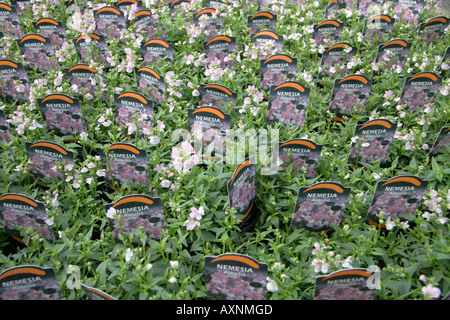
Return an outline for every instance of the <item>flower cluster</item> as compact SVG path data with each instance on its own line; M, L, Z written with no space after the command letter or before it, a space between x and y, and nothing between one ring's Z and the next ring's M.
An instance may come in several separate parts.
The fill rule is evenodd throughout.
M446 197L442 197L437 190L431 189L425 193L424 197L424 201L423 203L427 210L422 215L425 219L437 221L442 224L448 223L448 218L444 216L446 211L450 209L450 190L447 192Z
M159 81L156 83L152 83L144 78L142 78L138 80L138 91L142 93L143 94L147 95L157 104L161 105L166 99L167 98L166 93L166 87L164 81Z
M257 86L251 85L245 89L245 93L246 95L243 101L243 105L239 111L240 113L244 113L248 111L249 111L254 115L258 114L259 110L261 109L260 105L263 101L264 99L264 95L263 91L258 90Z
M248 58L252 60L261 60L269 58L271 56L282 52L283 46L280 42L272 42L268 41L266 42L256 43L244 44L244 48L243 57Z
M195 150L189 141L185 140L178 146L173 147L172 152L172 160L169 166L174 168L177 172L182 173L188 173L191 169L191 168L200 163L199 157L195 154Z
M320 272L324 274L343 268L348 269L352 268L352 256L349 256L343 260L340 254L335 254L334 251L326 251L331 248L323 246L319 243L316 242L312 251L312 253L315 257L312 262L311 266L315 267L314 268L314 272L318 273Z
M200 206L198 209L194 207L193 206L190 210L189 219L188 219L184 222L184 226L185 226L187 230L192 230L201 226L200 222L205 213L204 210L203 206Z

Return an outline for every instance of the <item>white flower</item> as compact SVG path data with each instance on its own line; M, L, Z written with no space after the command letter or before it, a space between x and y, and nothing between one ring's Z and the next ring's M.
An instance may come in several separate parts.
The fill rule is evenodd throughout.
M125 261L128 262L129 262L131 258L133 255L133 253L130 248L127 248L126 254L125 257Z
M87 139L88 137L88 133L86 132L81 132L80 134L80 138L82 141Z
M55 207L59 206L59 203L57 199L58 195L57 193L56 193L51 203L53 207Z
M350 256L346 258L342 264L342 267L345 268L352 268L351 264L352 260L352 256Z
M273 280L269 278L267 278L267 284L266 286L268 291L273 292L274 292L278 291L278 287L277 283Z
M105 176L105 169L101 169L96 172L97 176L101 177Z
M409 222L407 221L402 222L400 224L400 228L405 230L409 228Z
M378 173L374 172L372 174L373 178L377 180L381 178L381 177Z
M422 292L426 295L427 295L431 298L439 298L441 294L441 290L438 288L434 287L431 285L427 285L427 286L422 288Z
M54 217L52 217L45 220L45 221L47 225L52 226L54 221Z
M148 138L150 143L154 145L158 144L160 141L160 137L156 136L151 136Z
M175 277L170 277L172 278L169 278L168 282L171 283L176 283L176 281L177 281Z
M448 222L448 218L440 216L440 217L437 218L438 221L442 224L446 224Z
M190 219L189 219L184 222L184 226L185 226L187 230L192 230L196 227L200 227L200 222L196 220Z
M396 226L395 222L391 220L391 217L389 217L386 222L386 228L387 230L391 230Z
M178 267L178 261L170 261L170 264L173 269L179 268Z
M203 206L200 206L199 209L197 209L194 207L191 208L190 218L194 219L201 220L201 219L204 214L204 210Z
M147 264L145 268L147 272L148 271L151 269L152 269L153 265L152 267L152 264L148 263L150 264Z
M107 218L111 219L115 219L114 218L116 214L116 209L112 207L108 209L107 214L106 213Z
M162 180L160 184L162 187L167 188L171 185L171 181L167 179L163 179L165 180Z

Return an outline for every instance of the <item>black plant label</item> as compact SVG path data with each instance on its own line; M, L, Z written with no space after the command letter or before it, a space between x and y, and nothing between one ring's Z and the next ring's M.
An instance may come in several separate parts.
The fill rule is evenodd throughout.
M115 298L98 289L90 287L86 285L81 283L80 285L82 289L90 300L116 300Z
M126 19L123 11L118 8L114 6L105 6L101 8L93 11L95 21L96 25L95 33L100 34L104 36L108 39L118 39L121 37L121 33L126 27Z
M55 20L51 18L41 18L33 23L34 27L37 32L45 37L49 38L52 45L60 48L67 39L67 35L64 27L60 21Z
M173 44L164 40L160 39L151 39L142 44L141 49L141 55L145 63L150 65L157 62L162 59L166 59L173 62L174 58Z
M365 22L363 34L366 42L369 43L382 44L384 42L383 36L389 39L394 27L395 22L395 18L391 17L388 15L378 15L367 19L366 18Z
M301 127L304 125L309 102L310 88L296 81L287 81L275 86L271 86L269 94L269 102L266 117L266 122L271 124L278 123L284 126L294 126Z
M149 131L153 126L153 101L138 92L131 91L127 91L120 94L114 94L114 104L116 115L115 121L118 126L130 126L130 124L136 126L137 135L142 135Z
M400 100L397 104L406 106L406 112L419 112L424 109L435 101L435 98L439 91L443 78L431 72L422 72L415 75L406 77L403 88Z
M3 32L4 36L8 36L17 39L23 38L24 34L19 16L15 5L9 5L5 3L0 3L0 23L1 31Z
M205 256L205 269L207 295L209 300L229 300L233 299L244 300L266 300L266 293L268 269L267 264L261 263L255 259L247 255L232 253L228 253L217 256Z
M61 300L63 297L62 291L53 268L43 268L32 265L23 265L10 268L4 271L0 275L0 300Z
M138 83L138 91L143 94L151 98L154 103L161 105L166 99L166 90L164 78L155 70L151 68L143 66L145 67L135 68L136 79Z
M231 110L236 105L237 97L237 93L226 86L219 84L209 83L211 84L201 84L199 92L200 92L200 97L199 106L205 106L209 105L213 107L217 108L223 111Z
M21 229L31 228L42 237L48 241L53 242L55 239L51 226L48 222L49 217L44 203L35 200L25 195L13 193L0 195L0 219L1 223L10 234L19 242L24 243L21 234Z
M331 231L334 226L339 226L346 207L350 192L350 188L345 187L338 183L326 181L314 184L307 187L300 187L298 191L297 198L292 217L290 228L292 230L303 228L310 231L321 233Z
M286 81L295 81L297 74L297 58L293 58L288 55L284 54L278 54L270 56L266 59L260 60L260 89L268 91L271 86L276 86Z
M7 120L6 116L3 110L0 110L0 141L9 142L11 141L11 131L9 125L9 123L5 120Z
M104 36L100 34L92 33L87 35L85 34L80 35L77 39L74 39L74 45L79 56L81 61L86 63L92 59L97 62L101 63L107 67L111 67L111 62L112 54Z
M277 15L272 13L268 11L260 11L253 15L248 17L247 20L247 25L250 29L250 34L255 33L262 30L269 30L276 31Z
M343 30L343 23L338 21L334 19L329 19L321 22L321 23L313 25L313 29L312 38L315 41L317 45L321 45L328 46L335 43L339 41Z
M202 106L195 109L188 109L188 129L194 140L194 148L196 152L200 153L203 159L214 161L223 161L225 156L226 140L231 124L231 115L224 113L221 109L210 106Z
M319 78L324 76L335 77L340 76L342 77L348 75L351 71L347 66L348 62L352 59L355 54L355 48L349 44L343 42L341 43L337 43L331 46L326 48L322 55L320 67L322 67L318 74Z
M256 182L256 165L251 160L247 158L239 164L234 172L232 177L228 182L227 187L230 205L231 208L236 210L236 215L241 217L241 223L244 228L248 220L252 222L259 213L256 204L257 189Z
M304 139L292 139L279 144L278 149L278 167L280 171L286 171L289 166L292 166L291 172L294 173L298 172L302 173L304 172L306 178L310 179L314 177L321 153L322 149L322 145L317 144L310 140Z
M65 177L63 171L65 166L74 166L74 155L72 151L69 151L60 145L49 141L38 141L36 142L26 142L26 151L28 162L28 168L35 179L43 183L51 181L63 181Z
M375 289L369 287L368 283L372 283L371 280L373 273L361 268L352 268L337 271L327 275L316 277L314 293L314 300L373 300Z
M343 117L351 117L352 113L363 114L366 108L366 104L371 92L373 80L366 77L364 75L354 74L355 75L350 75L343 78L339 78L335 80L329 107L329 111L335 114L334 120L338 121L343 120Z
M12 102L21 101L29 101L30 84L29 79L25 70L22 64L9 59L0 59L0 78L2 81L2 87L0 87L0 92L1 96ZM23 87L20 90L19 87Z
M448 127L442 127L430 151L429 156L432 157L442 154L448 154L448 153L447 149L450 148L450 127L446 126Z
M142 194L133 194L121 198L114 203L106 204L105 208L110 225L113 237L116 243L122 243L121 236L127 238L132 237L132 233L141 230L147 238L146 245L152 240L159 241L162 233L165 227L165 223L162 205L160 198L155 198ZM140 242L139 236L135 235L130 241L138 243Z
M53 93L55 94L50 94L41 99L37 99L38 105L43 117L45 125L49 130L54 130L56 134L60 136L69 135L75 135L76 133L87 132L81 106L77 98L73 98L67 95L59 93Z
M390 221L395 222L396 218L401 221L410 220L415 214L422 201L428 182L415 176L404 175L395 177L388 180L382 180L378 181L368 212L366 219L369 224L377 226L377 227L386 228L386 224ZM378 215L383 213L383 223L381 223Z
M59 69L59 65L55 58L54 51L50 38L42 36L38 34L28 34L23 37L17 41L20 51L21 51L24 64L24 66L31 70L35 70L41 73L45 73L50 71Z
M355 142L352 142L348 159L348 162L353 166L358 166L359 163L372 163L378 160L383 165L387 162L394 137L396 132L397 124L385 119L374 119L362 124L357 125L354 132L354 138Z
M384 44L380 44L377 51L376 60L376 64L384 62L383 70L391 70L394 66L398 66L403 68L409 56L411 47L411 43L405 41L401 39L393 39Z
M276 32L269 30L263 30L251 35L251 43L252 43L258 46L267 44L268 43L272 43L276 51L276 53L280 53L283 49L284 44L283 40L283 36L276 33Z
M145 150L137 148L131 144L121 143L115 143L107 148L107 152L104 152L101 148L99 151L100 156L104 165L105 171L105 177L108 187L115 190L126 187L128 188L132 188L136 186L146 186L149 182L149 175L148 170L147 155Z

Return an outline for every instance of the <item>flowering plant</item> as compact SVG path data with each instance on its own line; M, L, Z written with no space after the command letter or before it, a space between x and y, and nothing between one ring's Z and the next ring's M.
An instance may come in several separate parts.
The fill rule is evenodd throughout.
M371 42L364 35L364 21L375 12L359 12L355 1L341 1L334 17L324 15L329 0L297 1L213 1L222 29L207 28L206 20L194 24L192 19L207 3L202 1L139 1L141 7L113 8L117 1L69 1L33 0L15 1L20 25L1 20L0 107L5 116L0 131L9 133L1 138L0 194L21 193L46 205L53 242L42 236L40 226L32 223L18 230L23 243L17 245L7 222L0 223L0 263L2 270L21 265L37 265L54 268L65 300L89 299L85 292L70 285L73 279L121 300L207 300L209 288L220 298L253 298L273 300L314 300L315 278L343 269L380 267L380 285L370 297L376 300L442 299L450 290L447 279L449 238L448 211L450 207L448 140L439 133L449 126L449 30L429 44L417 34L420 24L443 15L439 1L426 1L421 10L394 10L396 1L385 1L379 13L396 19L390 36ZM245 143L231 142L237 153L228 152L228 139L223 139L225 151L233 161L222 163L208 162L199 156L188 123L188 110L201 106L221 108L230 116L230 130L245 132ZM22 64L17 40L34 31L33 22L46 16L62 23L67 39L55 51L43 73ZM281 53L297 59L297 72L290 81L310 90L301 102L271 100L270 89L260 88L261 60ZM78 98L85 126L74 129L71 136L60 136L47 127L37 101L53 93ZM205 257L231 253L245 254L267 264L267 276L239 278L234 291L222 287L232 277L217 272L209 285L204 271ZM115 218L112 229L105 205L137 193L161 199L164 228L153 220ZM373 80L370 95L347 97L358 110L335 121L336 108L329 109L335 80L343 75L363 75ZM351 189L345 206L337 212L334 202L307 202L294 212L298 188L330 180ZM432 99L419 98L412 113L400 100L406 77L423 72L432 73L443 78ZM99 151L114 144L129 144L146 153L143 173L127 161L106 168ZM421 193L373 197L378 182L407 174L429 182ZM388 153L381 140L353 140L356 125L382 119L397 124ZM29 164L25 143L30 141L49 141L74 154L73 162L48 161L41 155ZM298 157L293 152L275 157L269 144L295 139L308 140L321 147L320 156ZM83 62L72 41L100 30L110 51L104 60L88 53ZM114 96L127 92L138 93L152 101L153 113L135 112L115 109ZM173 45L173 57L158 62L142 57L141 46L156 37ZM314 27L327 19L337 20L343 28L337 39L323 45L313 38ZM250 31L247 18L263 10L277 15L275 30ZM243 159L252 158L251 179L242 179L240 187L228 191L228 184ZM203 84L213 84L230 89L232 99L220 102L200 93ZM332 63L322 64L327 48L343 42L353 49ZM203 51L214 33L229 45L226 50ZM118 24L98 20L94 12L102 10L121 17ZM360 144L360 164L351 166L354 144ZM66 129L64 119L50 114L54 128ZM124 184L109 189L108 178L123 179ZM149 15L139 10L147 10L153 16L148 25L137 18ZM273 159L275 170L269 170L265 159ZM7 298L30 297L9 292ZM290 224L293 218L302 223L291 229ZM40 293L32 293L35 298L51 298ZM252 221L242 218L250 209ZM125 184L125 180L145 183ZM386 161L369 161L381 157Z

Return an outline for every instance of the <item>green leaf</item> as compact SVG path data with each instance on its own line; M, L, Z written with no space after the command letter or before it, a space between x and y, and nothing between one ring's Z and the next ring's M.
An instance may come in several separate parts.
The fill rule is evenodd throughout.
M208 231L201 231L200 238L200 239L204 241L211 242L215 241L216 237L215 235Z

